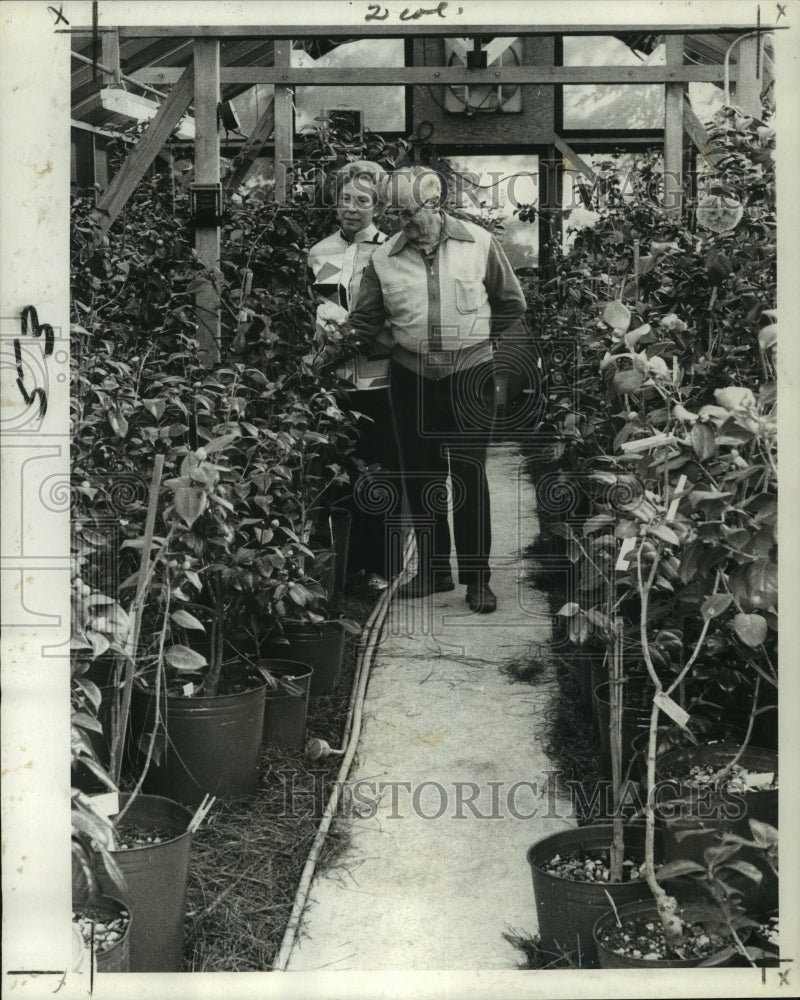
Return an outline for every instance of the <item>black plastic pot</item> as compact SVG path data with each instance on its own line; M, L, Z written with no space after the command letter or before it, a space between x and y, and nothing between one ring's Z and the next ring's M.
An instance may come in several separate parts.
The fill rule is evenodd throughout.
M125 972L130 971L131 932L132 920L130 917L121 938L104 951L94 949L93 959L96 971L104 973ZM77 909L82 910L93 918L95 922L104 922L118 918L123 910L131 912L127 903L113 896L106 894L90 906L85 907L75 904Z
M340 678L344 655L345 630L337 620L319 625L286 622L283 627L284 635L288 643L268 643L262 646L262 656L278 659L284 658L307 664L313 668L310 690L311 696L330 694L336 689Z
M283 748L295 748L305 746L306 723L313 670L307 664L285 659L268 659L259 661L259 665L269 671L276 679L291 678L292 682L302 689L302 695L290 694L281 684L275 689L268 687L266 695L263 739L265 743Z
M581 967L597 967L597 957L591 931L597 918L609 908L607 891L617 906L651 897L645 879L621 883L604 883L576 882L555 876L541 867L556 855L569 856L582 851L600 851L609 849L613 839L612 824L600 824L559 831L532 845L526 854L531 869L541 942L543 949L557 953L562 949L574 954L580 953ZM644 828L627 825L625 832L625 854L640 863L644 858Z
M138 795L124 817L134 823L168 830L172 836L160 843L111 852L123 874L128 888L127 902L132 916L130 939L130 972L178 972L182 970L184 929L191 842L191 834L187 832L192 813L174 801L157 796ZM120 804L123 808L131 796L120 795Z
M632 741L641 731L649 729L651 714L650 704L643 708L633 707L639 704L639 696L652 689L648 680L638 678L628 680L623 686L622 739L621 751L623 779L633 758ZM598 722L598 731L603 761L607 774L611 773L611 755L609 725L610 718L609 681L598 685L593 692Z
M778 788L739 794L708 788L700 791L682 783L690 766L708 764L717 770L730 761L739 749L736 744L726 743L681 749L664 754L657 759L656 773L657 783L670 782L673 788L659 792L656 815L662 835L665 860L688 859L702 863L705 848L719 843L721 833L730 832L752 841L752 835L748 821L750 817L778 828ZM762 881L758 884L738 873L726 874L726 880L741 892L745 906L752 912L770 912L778 906L778 880L759 850L742 846L740 857L756 866L762 873ZM778 772L778 754L773 750L748 746L739 763L755 772Z
M607 910L595 920L592 936L600 967L605 969L640 968L655 970L669 968L718 967L726 965L734 959L738 952L734 946L726 947L706 958L663 960L636 958L618 954L606 946L600 939L602 932L616 923L616 916L612 910ZM617 908L619 918L643 916L657 923L661 921L655 904L651 899L627 904ZM692 913L692 904L687 904L679 909L680 915L690 918ZM747 939L746 928L739 933L740 938Z
M171 798L190 806L198 805L207 794L230 800L239 800L255 795L258 786L267 684L263 682L241 693L208 697L169 696L161 699L166 708L156 732L162 736L166 730L166 742L160 762L151 761L143 786L146 792ZM144 766L143 747L155 726L155 693L136 690L133 694L131 712L131 730L136 743L136 770Z

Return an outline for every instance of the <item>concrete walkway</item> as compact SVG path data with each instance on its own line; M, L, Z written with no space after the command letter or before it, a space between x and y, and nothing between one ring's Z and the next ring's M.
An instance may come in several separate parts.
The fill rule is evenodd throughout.
M350 845L335 866L316 876L288 970L445 970L514 969L522 956L502 936L504 929L533 933L538 929L526 848L547 833L572 824L552 815L558 811L549 791L542 797L549 763L537 740L550 686L513 683L498 669L501 662L526 655L551 633L546 599L524 582L525 566L520 552L537 536L534 495L515 448L505 444L492 447L488 461L494 538L492 586L498 596L498 611L488 616L471 614L464 600L465 587L421 601L396 600L392 606L367 690L361 739L341 818Z

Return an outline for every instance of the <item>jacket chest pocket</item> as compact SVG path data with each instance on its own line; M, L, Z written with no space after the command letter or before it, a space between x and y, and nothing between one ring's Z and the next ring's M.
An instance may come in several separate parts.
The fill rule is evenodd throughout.
M455 278L455 302L458 312L464 314L477 313L481 306L483 289L482 280L477 277L466 277L462 278Z

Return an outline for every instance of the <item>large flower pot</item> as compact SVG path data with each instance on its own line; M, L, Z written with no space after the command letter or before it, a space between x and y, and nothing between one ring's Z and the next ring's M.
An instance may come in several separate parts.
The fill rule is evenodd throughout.
M267 684L263 681L243 692L209 697L162 696L162 713L156 732L163 745L161 758L150 762L143 788L146 792L166 796L190 806L197 806L207 794L230 800L239 800L255 795L258 786ZM155 692L135 690L132 697L131 730L136 743L136 769L144 765L144 748L155 724Z
M661 785L656 813L663 840L665 861L687 858L702 863L705 848L719 843L720 834L731 832L752 841L752 835L748 820L752 818L778 828L778 788L740 792L708 787L695 789L686 782L688 769L694 765L710 765L716 772L738 752L737 744L714 744L676 750L660 756L656 763L657 785ZM741 892L744 904L751 912L769 912L777 907L778 879L759 850L742 846L740 857L755 865L762 873L762 881L757 884L743 875L732 873L725 878ZM739 762L751 772L778 774L778 757L776 751L748 746ZM668 782L672 788L660 784Z
M330 694L337 688L343 663L346 632L343 627L337 620L318 625L288 622L284 623L283 631L288 643L268 643L262 646L262 656L278 659L289 659L307 664L313 668L310 691L311 696Z
M597 959L592 936L592 929L597 918L609 908L607 892L617 905L649 898L650 892L644 879L619 883L571 881L554 875L542 867L556 855L564 857L580 852L608 852L613 838L612 824L598 824L556 832L533 844L526 854L531 869L541 944L545 950L559 953L562 949L575 955L579 953L582 967L596 967ZM644 829L627 824L625 831L625 856L640 863L644 858Z
M105 894L92 904L74 904L81 920L78 932L81 936L83 949L88 952L97 972L130 972L130 956L132 919L127 904L113 896ZM125 923L118 939L112 942L107 939L109 925L114 921L121 921L124 917ZM93 924L93 934L81 935L81 928L88 932Z
M299 695L290 693L281 685L274 689L268 686L266 695L263 739L265 743L286 749L302 747L305 743L306 723L313 670L307 664L285 659L268 659L259 661L259 665L267 670L277 679L289 678L303 693Z
M640 918L659 925L660 919L655 903L651 899L627 904L617 908L617 915L608 908L596 920L593 927L593 941L601 968L608 969L631 968L642 968L655 970L670 968L690 968L702 966L724 966L731 962L738 953L734 945L722 946L707 957L700 957L684 959L649 959L618 954L604 943L604 935L617 923L617 916L624 923L626 919ZM679 907L679 914L688 919L692 918L692 903ZM747 938L746 929L739 932L740 938Z
M633 758L632 741L641 731L649 728L651 713L649 693L653 690L648 680L638 678L628 680L623 686L622 739L621 751L623 779ZM598 722L598 731L603 761L607 773L611 774L611 751L609 727L610 717L609 682L607 681L595 687L594 696Z
M161 842L115 850L112 854L124 876L128 891L127 902L132 916L130 940L130 972L178 972L182 970L184 928L191 842L191 834L187 831L192 814L180 804L158 796L137 795L124 817L122 823L129 822L145 828L164 831ZM122 795L119 800L122 807L129 801L130 796Z

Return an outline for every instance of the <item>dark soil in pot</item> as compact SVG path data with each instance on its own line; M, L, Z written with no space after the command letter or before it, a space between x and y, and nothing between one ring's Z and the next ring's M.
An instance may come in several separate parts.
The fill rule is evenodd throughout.
M733 938L721 935L703 925L698 915L689 904L680 908L679 913L683 922L684 939L677 950L671 949L667 944L655 904L651 900L627 905L618 909L619 925L613 912L607 912L598 919L593 929L601 968L622 968L626 967L651 968L656 967L677 968L727 964L737 953ZM739 932L740 937L746 937L745 932Z
M733 759L739 749L736 744L712 744L672 751L657 760L657 783L660 789L656 809L657 820L662 833L665 860L684 858L702 863L704 849L718 843L721 834L731 832L751 841L752 835L748 822L751 818L778 828L778 761L776 752L763 748L749 747L724 781L713 785L709 782L723 766ZM743 902L750 912L769 913L777 907L778 879L759 850L743 846L741 857L761 870L762 880L758 884L733 872L728 880L741 893Z
M625 832L625 860L629 864L623 864L623 882L611 883L605 880L603 872L607 871L613 832L611 824L597 824L556 832L533 845L526 854L531 869L541 942L543 949L557 953L562 950L572 953L582 967L596 967L597 959L592 936L592 928L597 917L608 909L608 892L618 905L650 897L650 892L640 870L644 855L644 829L640 826L628 825Z
M130 941L131 915L124 903L112 897L104 896L92 903L77 904L73 914L73 921L78 927L86 947L92 951L98 972L128 972L130 967Z

